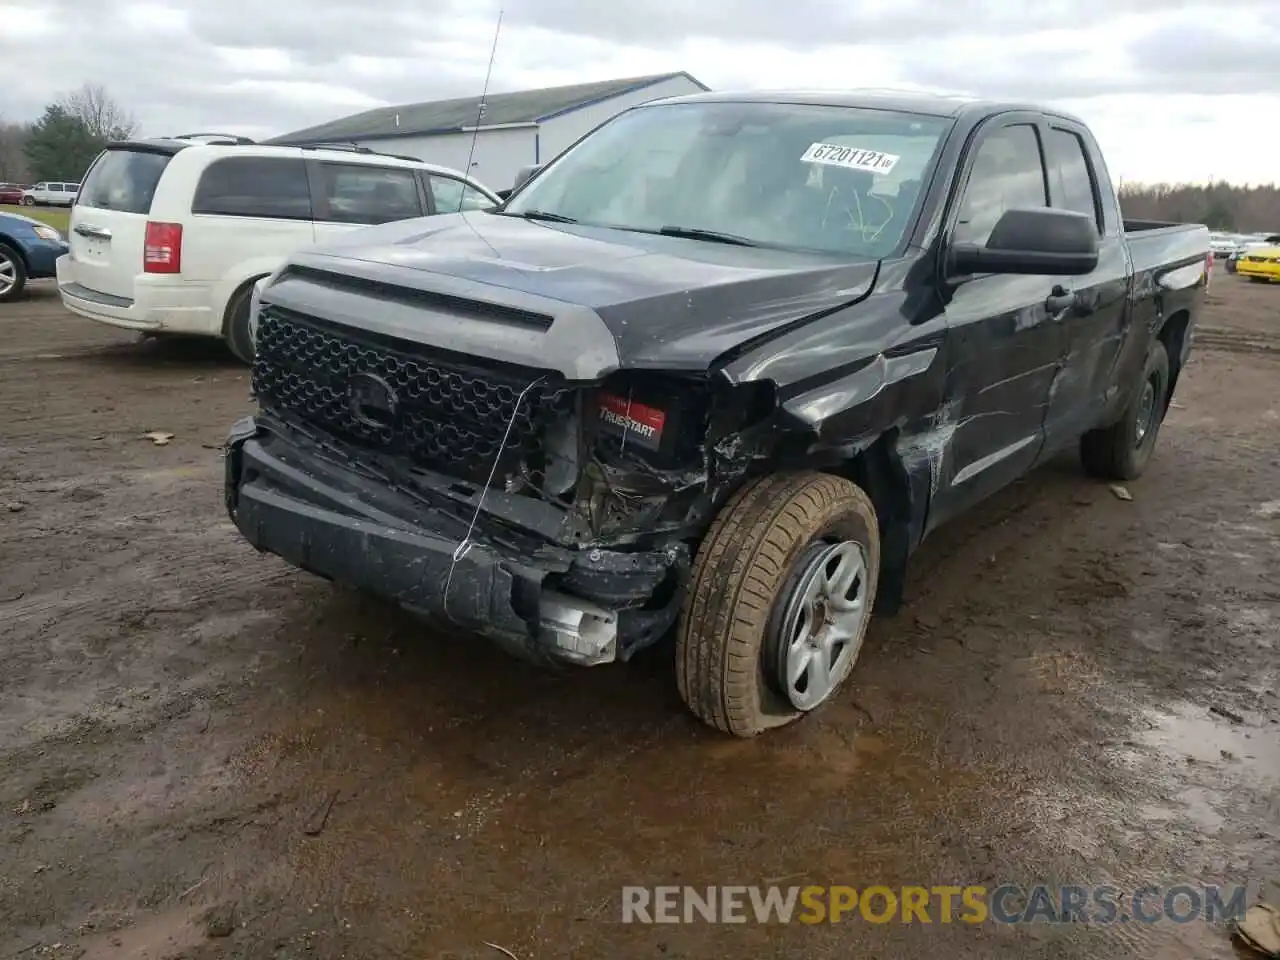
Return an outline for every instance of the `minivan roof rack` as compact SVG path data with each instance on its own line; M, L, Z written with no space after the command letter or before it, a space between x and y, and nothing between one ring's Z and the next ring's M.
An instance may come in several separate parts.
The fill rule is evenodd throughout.
M255 141L250 138L228 133L210 132L199 132L197 133L188 133L175 136L169 139L182 139L215 138L220 141L240 145L255 145Z
M317 141L313 142L290 144L304 150L329 150L350 152L365 155L383 156L418 163L424 162L419 157L377 151L354 142L334 142Z

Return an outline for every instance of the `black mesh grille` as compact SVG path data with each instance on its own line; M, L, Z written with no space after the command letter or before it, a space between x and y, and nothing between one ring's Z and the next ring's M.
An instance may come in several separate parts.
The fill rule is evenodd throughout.
M269 307L259 317L252 388L263 408L319 427L342 438L379 451L405 455L421 465L455 477L481 482L487 479L510 422L511 426L497 471L501 479L516 471L522 458L535 473L542 468L544 430L550 422L571 410L572 392L555 373L514 368L482 369L436 349L335 328ZM358 394L361 384L378 394L368 406L353 401L353 387ZM389 392L395 402L385 404Z

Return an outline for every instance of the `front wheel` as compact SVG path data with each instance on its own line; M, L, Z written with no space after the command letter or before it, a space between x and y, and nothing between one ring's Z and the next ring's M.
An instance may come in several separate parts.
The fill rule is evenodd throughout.
M25 197L22 202L26 206L36 206L36 201L34 197Z
M813 472L770 476L746 485L723 507L698 551L677 635L677 683L684 702L705 724L738 737L750 737L789 722L831 700L847 679L860 652L874 601L880 568L879 530L874 506L863 490L844 478Z
M8 302L15 301L21 297L24 290L27 277L24 263L21 256L14 250L4 244L0 244L0 302Z
M1084 468L1090 475L1110 480L1133 480L1142 474L1153 452L1166 410L1169 381L1169 361L1164 344L1157 340L1153 342L1143 369L1142 377L1120 419L1109 427L1088 432L1082 437L1080 448Z

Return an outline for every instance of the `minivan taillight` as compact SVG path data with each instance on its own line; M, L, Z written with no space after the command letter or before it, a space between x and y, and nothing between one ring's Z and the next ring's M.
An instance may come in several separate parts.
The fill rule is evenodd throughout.
M144 244L143 268L145 273L168 274L176 274L181 272L182 225L175 223L155 222L147 221Z

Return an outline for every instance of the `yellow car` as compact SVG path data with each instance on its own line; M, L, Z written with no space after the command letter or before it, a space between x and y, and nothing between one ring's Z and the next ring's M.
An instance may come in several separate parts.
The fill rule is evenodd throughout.
M1236 271L1239 276L1248 277L1251 281L1260 282L1271 281L1280 283L1280 246L1266 246L1247 250L1237 258Z

